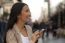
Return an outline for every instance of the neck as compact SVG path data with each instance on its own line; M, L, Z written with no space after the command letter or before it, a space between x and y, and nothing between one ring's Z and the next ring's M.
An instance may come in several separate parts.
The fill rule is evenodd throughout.
M23 29L25 25L26 24L22 21L19 21L15 24L17 25L19 29Z

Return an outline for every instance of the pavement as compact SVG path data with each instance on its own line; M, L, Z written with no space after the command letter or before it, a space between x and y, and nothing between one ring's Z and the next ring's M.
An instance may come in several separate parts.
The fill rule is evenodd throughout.
M46 32L43 39L43 40L38 43L65 43L65 38L61 37L53 37L52 32L51 34L50 32L48 37L46 37Z

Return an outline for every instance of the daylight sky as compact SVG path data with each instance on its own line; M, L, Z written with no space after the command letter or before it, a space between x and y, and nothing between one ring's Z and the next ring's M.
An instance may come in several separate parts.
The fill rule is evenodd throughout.
M23 0L24 3L28 4L29 8L30 8L31 14L32 18L31 16L32 20L33 21L38 20L41 14L41 10L43 7L43 10L48 7L47 2L44 1L46 0ZM51 7L55 7L63 0L50 0Z

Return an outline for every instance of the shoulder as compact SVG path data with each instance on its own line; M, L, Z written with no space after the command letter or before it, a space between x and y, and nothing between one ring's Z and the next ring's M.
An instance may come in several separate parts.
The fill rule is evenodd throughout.
M16 41L13 30L10 29L10 31L9 29L6 35L6 42L9 43L15 43Z
M32 29L32 27L28 25L25 25L26 28L31 29Z
M25 26L28 30L32 31L32 27L28 25L25 25Z
M9 29L7 32L6 36L13 36L14 34L12 30L13 29Z

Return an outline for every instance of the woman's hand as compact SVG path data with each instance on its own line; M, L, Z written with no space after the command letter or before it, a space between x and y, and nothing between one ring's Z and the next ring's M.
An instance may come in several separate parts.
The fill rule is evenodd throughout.
M38 30L36 31L32 34L31 41L31 43L35 43L38 39L38 38L42 36L43 32L42 32Z

